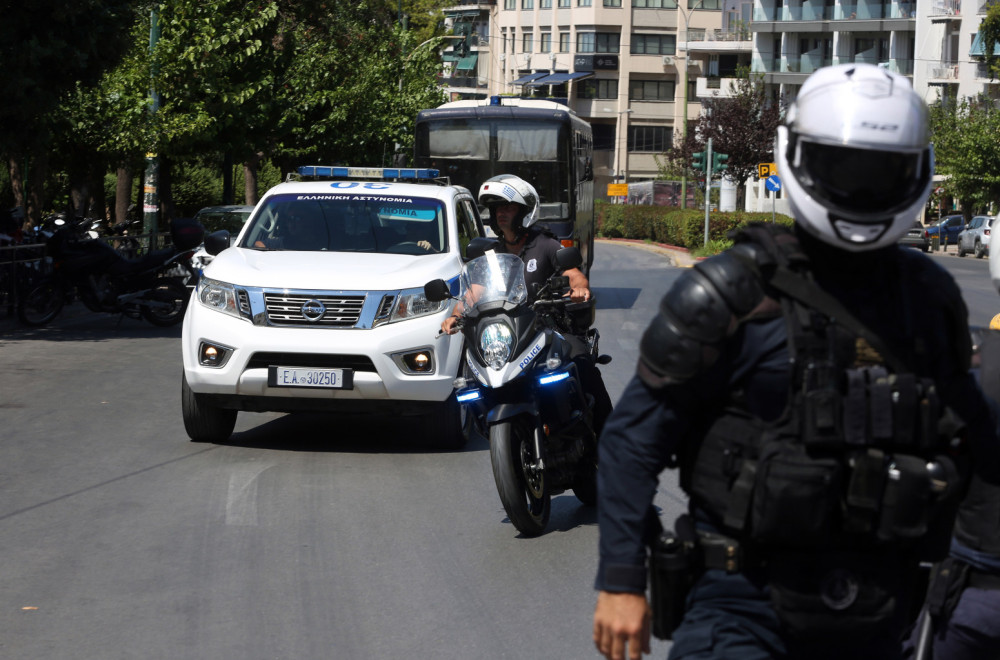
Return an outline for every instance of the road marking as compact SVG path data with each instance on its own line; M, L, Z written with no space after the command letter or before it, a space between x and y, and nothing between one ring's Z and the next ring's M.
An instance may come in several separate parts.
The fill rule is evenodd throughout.
M257 506L257 485L259 475L274 464L255 465L237 466L230 475L226 508L226 524L236 526L254 526L258 525Z

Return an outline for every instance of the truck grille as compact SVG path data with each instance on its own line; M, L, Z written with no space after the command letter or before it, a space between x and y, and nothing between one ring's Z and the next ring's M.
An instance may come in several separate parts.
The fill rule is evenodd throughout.
M284 294L265 292L264 296L266 311L270 324L280 326L339 327L352 327L356 325L360 317L365 298L363 295L308 295ZM316 303L322 304L323 309L322 316L314 319L307 317L303 312L303 307L310 302L314 303L311 307L318 313L319 307Z

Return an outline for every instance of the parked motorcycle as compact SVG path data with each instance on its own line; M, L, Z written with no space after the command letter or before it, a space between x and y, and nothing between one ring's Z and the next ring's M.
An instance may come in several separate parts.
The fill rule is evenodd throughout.
M77 297L92 311L122 314L131 318L142 318L162 328L175 325L183 319L190 293L181 280L168 274L180 264L192 278L194 274L190 261L193 251L202 241L204 230L199 224L189 221L171 223L172 247L151 252L137 259L127 259L102 240L80 238L79 229L85 219L72 219L60 226L46 242L46 275L25 292L18 302L18 316L23 323L34 326L46 324L56 317L64 305Z
M520 257L483 250L485 244L476 239L468 246L468 260L460 277L460 300L464 307L457 324L465 336L465 377L457 380L457 398L470 413L482 415L489 441L491 462L498 493L510 521L524 536L537 536L545 530L550 515L551 497L571 488L582 504L594 506L597 494L597 439L593 430L593 399L584 390L576 361L587 360L606 365L612 358L598 355L599 332L591 326L594 312L593 303L572 303L568 297L569 282L566 276L553 276L542 286L530 304ZM452 298L448 284L440 279L425 284L425 296L434 302ZM565 248L556 255L561 269L577 267L583 262L578 248Z

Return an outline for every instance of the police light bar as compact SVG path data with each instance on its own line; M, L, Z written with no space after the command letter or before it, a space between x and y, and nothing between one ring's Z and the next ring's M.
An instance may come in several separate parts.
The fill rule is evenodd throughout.
M457 392L456 399L458 403L469 403L481 399L481 393L475 389L468 390Z
M375 168L340 166L300 166L297 170L299 175L309 177L380 179L404 179L433 180L439 176L439 170L424 168Z
M547 385L563 381L570 376L569 372L564 371L543 376L538 379L539 385Z

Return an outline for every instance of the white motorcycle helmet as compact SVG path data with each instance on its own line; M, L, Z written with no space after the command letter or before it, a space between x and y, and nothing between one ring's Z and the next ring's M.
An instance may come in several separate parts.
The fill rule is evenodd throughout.
M796 222L812 235L833 246L853 252L872 250L895 244L909 230L922 211L931 190L934 167L927 108L905 77L869 64L844 64L819 69L805 81L778 131L776 153L778 168Z
M500 231L496 224L495 215L496 206L507 203L517 203L521 208L514 222L515 229L519 234L536 223L539 215L538 209L539 205L537 192L533 186L515 175L505 174L493 177L484 182L479 189L478 200L480 205L485 206L490 210L489 225L499 237Z
M989 252L989 270L992 283L999 293L1000 291L1000 244L998 244L997 249L992 249L992 227L991 229L991 248ZM1000 330L1000 314L998 314L991 320L990 327L991 330ZM995 220L993 226L1000 230L1000 224Z

